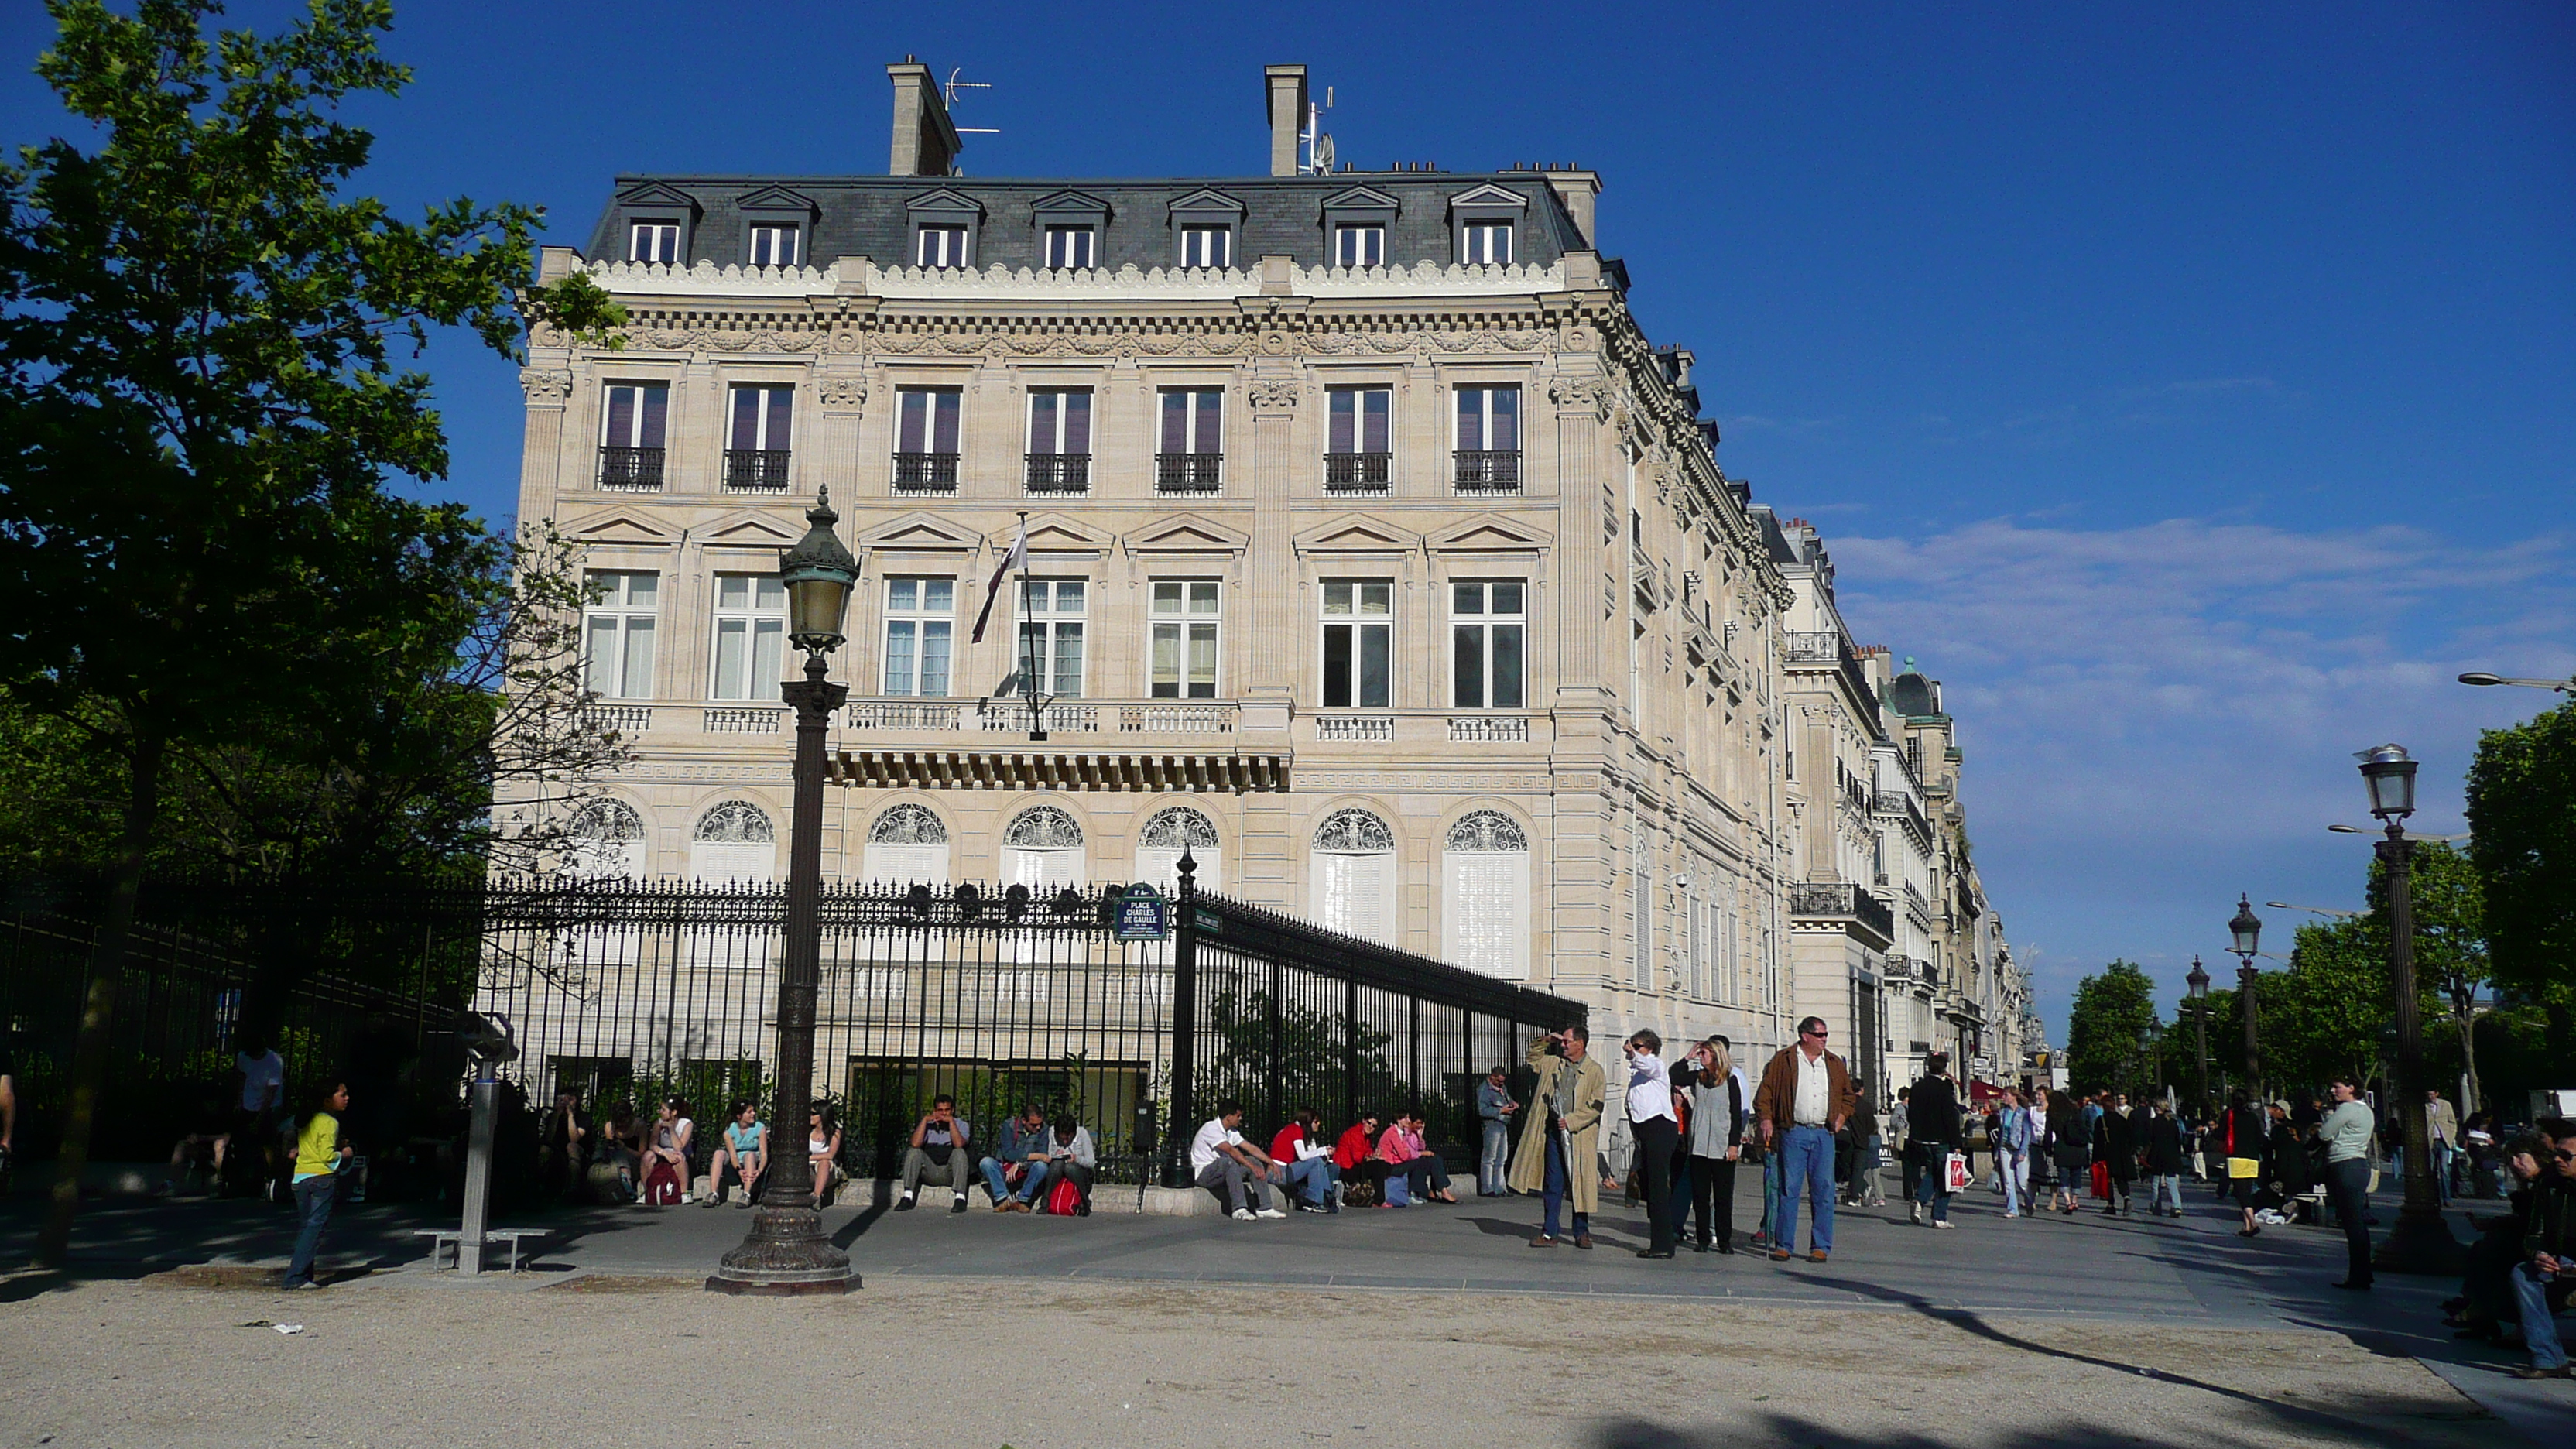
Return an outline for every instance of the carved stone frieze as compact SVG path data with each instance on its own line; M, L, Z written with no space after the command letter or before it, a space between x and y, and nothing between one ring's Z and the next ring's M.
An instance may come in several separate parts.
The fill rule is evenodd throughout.
M573 378L569 371L533 368L523 368L519 376L527 402L530 406L562 406L569 398Z
M1302 390L1301 385L1293 380L1264 380L1253 382L1248 391L1249 404L1256 410L1273 410L1292 409L1298 404Z
M857 410L863 407L868 397L868 388L863 378L845 374L828 374L822 377L817 387L818 402L824 407L841 410Z

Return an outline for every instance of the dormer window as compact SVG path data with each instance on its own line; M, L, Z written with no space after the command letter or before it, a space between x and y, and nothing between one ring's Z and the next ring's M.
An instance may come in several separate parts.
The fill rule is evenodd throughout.
M966 265L968 229L962 225L923 225L916 230L915 265L926 268L958 268Z
M1045 265L1051 269L1086 269L1095 266L1095 229L1087 225L1050 225L1045 230Z
M1378 223L1342 223L1335 228L1335 265L1341 267L1379 266L1384 264L1386 227Z
M751 265L763 267L788 267L800 264L799 228L791 223L756 223L749 227L749 261Z
M1473 221L1461 227L1462 251L1461 260L1470 264L1503 265L1513 262L1513 224L1508 221Z
M637 219L630 223L629 261L670 264L679 261L680 239L680 224L674 219Z
M1184 268L1225 268L1231 265L1231 229L1228 225L1183 225L1180 231L1180 265Z

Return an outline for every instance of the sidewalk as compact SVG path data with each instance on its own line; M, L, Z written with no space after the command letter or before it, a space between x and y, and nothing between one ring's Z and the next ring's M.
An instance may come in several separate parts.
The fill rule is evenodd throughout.
M2329 1229L2273 1228L2251 1242L2234 1236L2234 1218L2194 1190L2186 1219L2105 1218L2097 1212L2008 1221L1983 1193L1958 1198L1954 1233L1909 1227L1900 1207L1840 1212L1834 1253L1827 1265L1683 1252L1675 1262L1642 1261L1643 1216L1610 1205L1595 1223L1596 1250L1526 1247L1539 1215L1534 1198L1466 1199L1460 1205L1302 1216L1257 1223L1122 1214L1104 1187L1100 1211L1085 1220L993 1214L977 1193L970 1213L827 1210L824 1224L874 1290L912 1283L986 1298L977 1280L1032 1286L1181 1284L1252 1289L1367 1290L1403 1300L1385 1312L1435 1321L1440 1311L1422 1293L1662 1300L1684 1314L1690 1304L1926 1316L1989 1337L1997 1348L2051 1353L2026 1327L2049 1323L2257 1333L2296 1329L2333 1333L2378 1355L2411 1357L2536 1444L2562 1443L2576 1416L2576 1383L2522 1383L2504 1372L2517 1358L2448 1338L2437 1309L2456 1283L2386 1276L2369 1296L2337 1292L2342 1240ZM698 1280L747 1229L748 1212L692 1207L592 1209L508 1222L557 1230L518 1283L487 1279L497 1289L563 1283L577 1276ZM254 1203L107 1201L87 1205L72 1264L76 1276L129 1278L187 1263L281 1263L292 1236L286 1211ZM452 1225L404 1209L362 1205L336 1221L328 1260L386 1270L417 1266L427 1253L413 1228ZM40 1206L23 1195L0 1216L0 1264L24 1263ZM1739 1225L1759 1221L1758 1196L1747 1192L1736 1205ZM2393 1220L2395 1200L2383 1194L2380 1215ZM2119 1367L2117 1353L2082 1360Z

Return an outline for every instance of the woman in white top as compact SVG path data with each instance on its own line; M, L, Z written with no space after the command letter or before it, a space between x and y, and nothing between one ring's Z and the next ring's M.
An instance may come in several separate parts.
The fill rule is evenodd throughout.
M687 1106L681 1098L662 1099L642 1157L637 1201L639 1205L647 1203L656 1171L665 1167L675 1175L678 1186L678 1202L684 1205L691 1201L690 1189L691 1181L688 1156L693 1136L693 1122L686 1116Z
M827 1196L842 1145L842 1132L828 1101L816 1101L809 1112L809 1158L812 1176L812 1203L818 1210Z
M1679 1123L1673 1107L1669 1072L1660 1057L1661 1039L1651 1030L1639 1030L1622 1045L1629 1073L1625 1096L1626 1113L1636 1145L1650 1223L1650 1241L1639 1257L1669 1259L1675 1256L1676 1231L1674 1222L1671 1171L1679 1139Z

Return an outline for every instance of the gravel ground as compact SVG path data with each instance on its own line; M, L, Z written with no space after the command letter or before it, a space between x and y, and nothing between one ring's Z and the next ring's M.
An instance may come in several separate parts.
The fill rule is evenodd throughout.
M385 1273L312 1294L278 1294L255 1269L208 1269L60 1286L24 1277L0 1286L0 1446L434 1445L799 1443L968 1449L1414 1441L1626 1449L1660 1446L2057 1446L2498 1445L2500 1424L2410 1358L2376 1355L2338 1334L1645 1299L884 1278L849 1298L778 1302L707 1295L692 1279L586 1274L540 1286ZM762 1389L800 1362L811 1374L791 1393ZM303 1324L288 1337L256 1321Z

